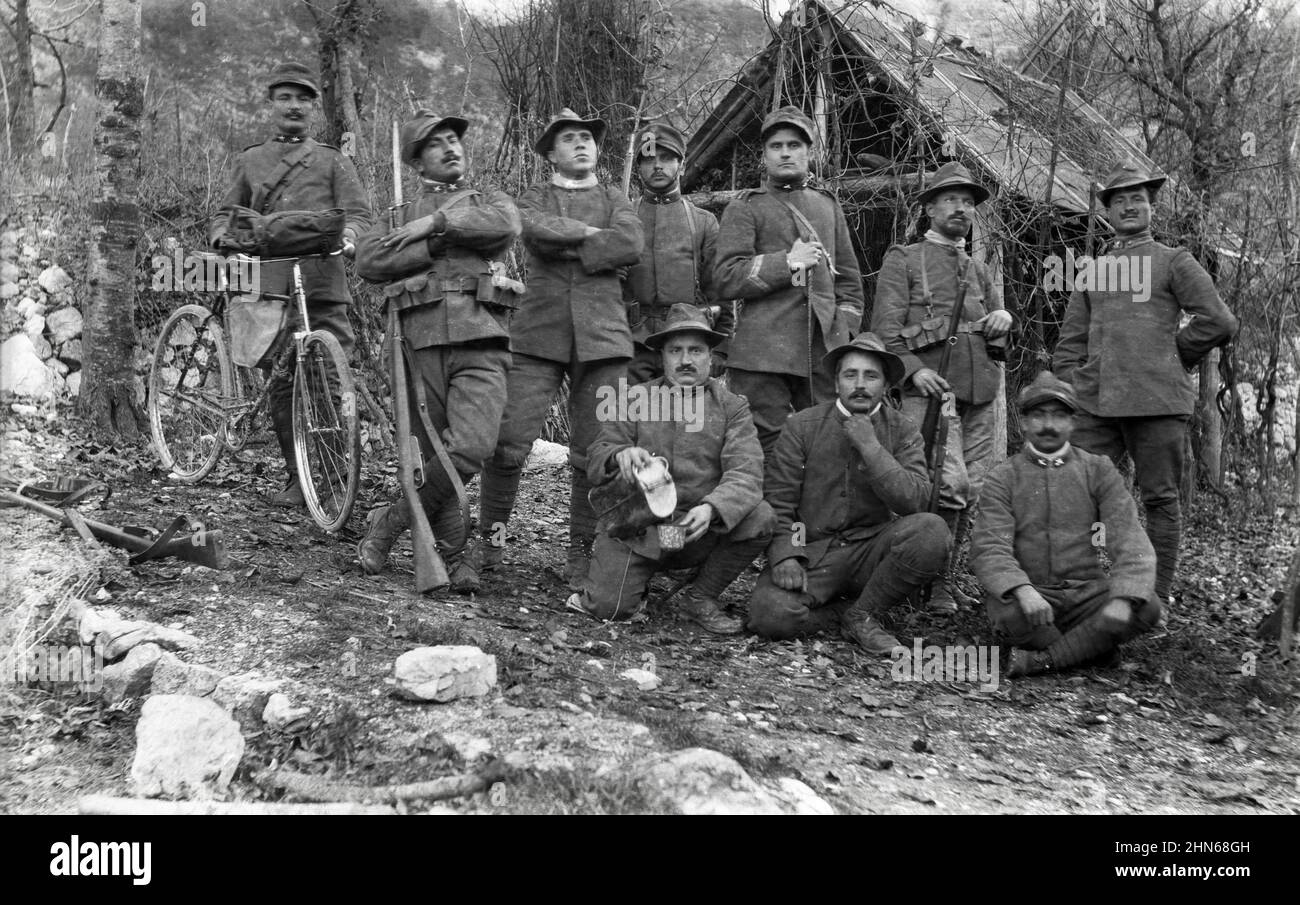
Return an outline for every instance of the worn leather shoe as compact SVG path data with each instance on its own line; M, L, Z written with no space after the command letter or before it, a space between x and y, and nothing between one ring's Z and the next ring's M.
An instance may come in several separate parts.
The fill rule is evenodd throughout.
M357 546L358 559L363 570L368 574L379 574L386 566L391 549L396 539L409 525L409 509L403 501L372 511L368 518L368 529L366 534Z
M842 629L844 636L857 643L869 654L885 656L890 655L895 648L901 646L900 642L885 630L877 620L870 616L851 615L846 612L842 619Z
M743 632L743 624L740 619L726 615L716 599L702 595L694 587L685 589L679 609L688 620L712 633L722 635L735 635Z
M284 489L271 496L271 502L276 505L290 507L302 508L306 506L304 496L296 475L292 475L289 479Z

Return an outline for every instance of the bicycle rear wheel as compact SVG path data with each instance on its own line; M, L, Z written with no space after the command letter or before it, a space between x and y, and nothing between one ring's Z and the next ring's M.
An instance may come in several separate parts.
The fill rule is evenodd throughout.
M222 452L228 411L234 400L233 370L220 324L208 308L190 303L179 308L166 321L155 346L151 366L147 405L154 447L163 465L180 481L193 484L208 475L215 466Z
M299 482L312 517L320 527L334 532L346 523L357 496L360 472L359 424L354 380L341 346L333 335L324 331L313 331L307 335L295 370L293 404L293 429Z

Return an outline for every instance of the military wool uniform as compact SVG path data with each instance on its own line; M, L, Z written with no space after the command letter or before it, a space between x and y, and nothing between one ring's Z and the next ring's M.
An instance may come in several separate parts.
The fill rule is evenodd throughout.
M834 398L833 384L816 364L826 352L848 341L862 327L863 291L858 263L843 211L829 192L804 185L785 187L774 184L743 193L725 209L719 232L714 288L719 297L737 299L735 334L728 345L729 385L749 400L765 455L769 455L790 412ZM804 274L806 286L797 286L786 256L796 239L821 242L831 257Z
M718 302L713 286L713 273L719 225L714 215L690 203L677 191L661 194L647 191L639 200L637 211L646 239L640 262L630 268L624 290L628 297L635 352L628 370L629 383L638 383L662 376L662 356L645 344L646 338L662 329L672 304L685 302L703 307L719 304L720 311L712 326L719 332L730 335L734 328L734 305L729 301ZM714 351L719 355L726 356L726 341Z
M762 497L761 449L747 402L714 378L697 387L676 387L673 391L692 395L696 401L689 411L698 412L698 419L617 420L604 422L588 456L588 475L593 486L621 480L616 455L634 445L666 459L677 491L677 506L670 520L678 523L691 508L706 502L714 508L714 521L703 536L676 551L662 551L656 528L643 528L638 536L617 540L604 531L598 534L593 549L591 569L584 585L584 609L601 619L628 618L641 608L648 580L658 570L704 565L691 586L702 596L716 599L761 552L770 539L776 518ZM651 388L670 388L670 382L662 376L648 383Z
M248 207L262 214L289 211L344 209L345 217L344 238L351 242L372 223L372 215L352 162L337 149L309 138L279 137L247 148L237 157L232 183L211 223L210 238L215 248L227 229L230 211L237 206ZM346 311L351 302L343 257L303 257L300 265L311 328L327 330L338 339L345 353L350 355L355 339ZM269 390L270 411L289 473L295 472L292 432L292 369L283 381L274 381ZM262 290L272 293L293 295L292 262L261 265L259 272ZM290 319L282 336L288 336L297 327L297 303L291 305Z
M531 187L518 201L528 262L528 294L512 323L514 358L507 379L507 402L495 451L484 469L479 526L485 538L493 534L493 525L507 523L514 506L521 472L535 439L540 437L548 410L567 373L571 380L569 392L570 462L574 469L570 518L570 543L588 547L595 532L595 518L587 501L587 449L597 434L596 406L599 386L616 386L632 353L632 340L621 288L621 277L640 257L644 235L635 210L617 189L597 183L594 177L570 182L557 175L552 181ZM584 235L588 226L599 228L599 233Z
M385 304L398 306L413 380L422 383L422 393L411 383L412 431L419 435L428 473L442 470L417 413L421 395L450 459L464 482L479 472L494 449L506 397L506 375L510 364L509 313L518 305L514 291L494 286L491 265L507 251L521 229L518 211L509 196L501 192L481 193L460 183L452 186L423 179L420 192L411 204L402 209L400 225L431 215L435 218L434 234L399 249L382 245L391 228L380 223L358 242L357 267L363 279L386 283ZM443 506L459 509L454 497Z

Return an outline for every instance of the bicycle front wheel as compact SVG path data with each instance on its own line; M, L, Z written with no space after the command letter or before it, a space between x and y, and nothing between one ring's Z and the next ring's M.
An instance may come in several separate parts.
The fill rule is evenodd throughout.
M319 526L328 531L336 531L346 523L358 494L360 469L359 423L354 380L341 346L333 335L324 331L312 331L304 339L294 376L293 427L298 477L310 513Z
M194 483L207 477L221 456L229 408L234 402L233 370L220 324L208 308L193 303L177 309L166 321L155 346L151 365L147 406L154 447L163 465L181 482Z

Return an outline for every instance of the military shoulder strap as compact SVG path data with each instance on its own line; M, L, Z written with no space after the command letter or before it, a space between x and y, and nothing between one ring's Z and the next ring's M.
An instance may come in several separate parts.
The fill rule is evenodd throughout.
M306 165L313 148L312 142L303 142L302 144L285 154L268 176L255 190L250 206L260 214L266 214L282 194L290 176L300 165Z

